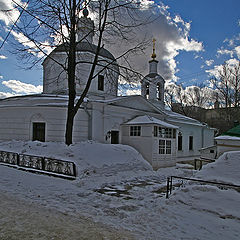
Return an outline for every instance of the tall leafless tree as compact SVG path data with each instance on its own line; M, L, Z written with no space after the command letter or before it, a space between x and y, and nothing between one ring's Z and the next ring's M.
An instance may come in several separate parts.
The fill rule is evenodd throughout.
M231 65L227 63L224 63L218 71L217 76L214 77L210 79L210 81L216 90L218 94L219 99L221 103L225 108L234 107L239 107L240 105L240 62L239 60L237 64Z
M125 64L120 66L121 69L120 76L127 76L132 79L136 78L137 73L130 66L127 58L132 53L143 51L146 45L146 41L134 39L134 30L153 20L151 16L138 15L141 11L141 1L133 0L128 1L122 0L35 0L29 1L27 7L22 5L17 1L12 0L16 6L23 12L20 21L16 22L13 31L15 38L21 39L21 47L17 46L19 51L27 62L31 62L32 66L37 64L48 55L48 49L52 50L60 44L63 45L67 56L67 60L65 64L52 58L62 69L66 73L68 84L68 103L67 118L65 136L65 142L68 146L72 143L73 133L74 119L89 90L92 81L97 74L96 67L101 64L99 57L101 51L105 43L110 43L118 40L124 42L130 46L127 50L115 59L123 59ZM96 39L96 48L94 57L91 62L88 62L91 66L85 87L79 98L76 98L76 66L84 62L77 61L76 51L76 47L79 42L87 38L87 35L82 37L82 39L76 39L77 29L79 19L78 17L88 8L94 17L96 22L94 32ZM109 67L110 63L103 65L101 71ZM135 45L131 44L134 40Z

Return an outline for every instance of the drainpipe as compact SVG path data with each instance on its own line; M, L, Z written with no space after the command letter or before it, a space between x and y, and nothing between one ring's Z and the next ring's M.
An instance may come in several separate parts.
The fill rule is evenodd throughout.
M202 147L201 145L202 149L204 146L204 126L202 126L201 133L202 137L201 142Z
M83 104L84 110L87 114L88 116L88 140L92 140L92 114L88 111L87 106L88 102L84 102Z

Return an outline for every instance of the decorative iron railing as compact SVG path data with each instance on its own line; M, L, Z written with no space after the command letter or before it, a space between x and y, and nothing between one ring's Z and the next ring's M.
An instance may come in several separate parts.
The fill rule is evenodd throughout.
M180 187L184 185L184 183L185 183L189 181L198 182L203 184L216 185L223 187L232 188L237 189L239 192L240 188L240 185L237 185L225 183L221 182L207 181L199 179L187 178L185 177L171 176L167 178L166 196L166 198L169 198L169 196L172 192L173 186L173 178L178 179L182 182L177 184L179 188Z
M34 172L38 172L62 177L71 178L76 177L76 166L74 162L61 160L45 157L30 155L24 154L20 154L12 152L0 151L0 162L1 162L8 165L15 166L21 169L28 170Z

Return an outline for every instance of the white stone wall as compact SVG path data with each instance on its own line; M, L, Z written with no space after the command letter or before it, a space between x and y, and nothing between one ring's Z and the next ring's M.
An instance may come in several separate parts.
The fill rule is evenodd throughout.
M63 69L57 62L59 62L65 66L67 66L67 60L66 53L62 52L56 52L50 56L56 60L56 62L50 58L46 59L43 64L43 93L61 93L65 94L68 92L67 75ZM118 82L118 68L116 65L112 65L103 71L102 72L103 66L107 66L112 60L99 56L99 64L95 70L95 74L100 72L100 75L104 75L104 91L98 90L98 76L95 77L92 82L90 87L89 94L94 93L100 95L117 96ZM79 62L76 69L76 89L78 95L84 90L90 71L92 65L86 62L93 62L94 54L87 52L78 52L76 61Z
M1 124L0 131L0 140L32 140L32 122L45 122L46 125L45 138L46 141L60 141L64 142L65 138L66 111L66 108L60 107L10 107L8 108L0 108L0 116L1 114L0 123ZM88 117L84 110L80 110L75 119L73 137L73 142L77 142L88 139Z
M185 124L177 122L172 122L174 125L179 126L179 131L182 132L182 143L183 148L181 151L177 151L177 157L178 157L199 156L200 154L199 150L205 147L214 145L214 130L210 129L205 126L200 126L189 124ZM193 150L189 150L189 136L193 136ZM178 142L177 145L178 147Z
M217 140L217 158L225 152L232 151L240 151L240 140L220 139L222 140L218 139L220 140Z

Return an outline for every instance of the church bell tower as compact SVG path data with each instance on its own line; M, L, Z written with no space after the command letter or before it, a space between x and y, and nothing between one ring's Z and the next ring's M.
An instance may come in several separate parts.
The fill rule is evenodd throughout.
M163 105L164 105L164 86L165 82L163 78L159 75L157 70L158 62L156 59L155 46L156 39L153 39L153 52L151 56L152 58L149 62L149 74L145 76L141 82L141 95L145 98L151 101L157 101Z

